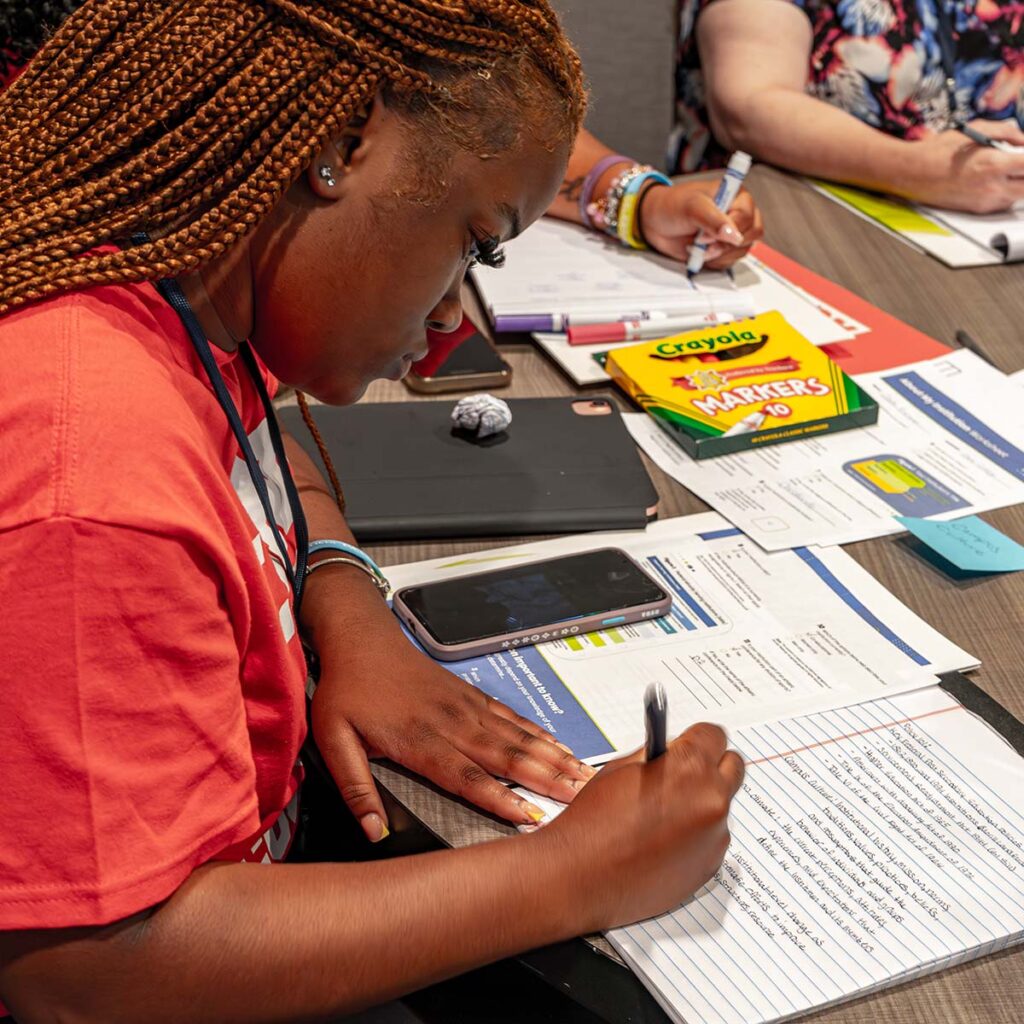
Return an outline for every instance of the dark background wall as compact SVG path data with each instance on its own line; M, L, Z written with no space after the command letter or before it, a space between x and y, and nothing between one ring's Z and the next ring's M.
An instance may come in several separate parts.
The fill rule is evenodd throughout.
M677 3L673 0L551 0L572 40L580 51L591 88L591 107L587 126L606 143L628 155L662 168L665 160L666 142L672 123L673 77Z

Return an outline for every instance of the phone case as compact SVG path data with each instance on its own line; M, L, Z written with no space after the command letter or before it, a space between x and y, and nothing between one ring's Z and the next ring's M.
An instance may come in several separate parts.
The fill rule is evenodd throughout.
M393 595L393 611L430 655L438 660L449 662L460 661L492 653L510 650L595 631L603 628L620 626L661 617L668 613L672 603L672 596L663 589L663 597L650 602L561 622L459 644L440 644L415 616L403 599L405 592L418 587L403 588ZM621 552L645 577L652 578L627 553ZM464 579L491 573L488 569L486 573L465 574ZM660 588L660 584L652 579L653 583Z
M416 393L431 394L451 393L484 389L498 389L510 386L512 379L512 368L508 366L503 370L488 371L475 373L433 377L429 376L420 376L411 372L403 378L403 382L408 389Z

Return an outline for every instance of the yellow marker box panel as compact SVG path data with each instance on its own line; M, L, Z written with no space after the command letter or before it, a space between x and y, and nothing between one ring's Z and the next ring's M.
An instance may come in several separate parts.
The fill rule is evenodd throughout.
M823 352L792 328L777 311L744 320L650 341L609 352L605 365L609 375L670 433L688 453L698 459L876 423L879 406ZM912 486L911 481L889 479L889 486ZM875 465L874 474L889 470Z

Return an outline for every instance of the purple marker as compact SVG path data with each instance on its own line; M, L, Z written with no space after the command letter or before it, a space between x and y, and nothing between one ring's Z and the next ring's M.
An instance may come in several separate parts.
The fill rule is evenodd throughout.
M494 331L499 332L519 332L564 333L572 326L580 326L621 322L655 320L674 315L684 315L690 312L690 308L676 310L643 310L620 313L585 311L548 314L537 313L498 315L494 317ZM696 302L703 312L705 306L710 307L711 303L705 298Z

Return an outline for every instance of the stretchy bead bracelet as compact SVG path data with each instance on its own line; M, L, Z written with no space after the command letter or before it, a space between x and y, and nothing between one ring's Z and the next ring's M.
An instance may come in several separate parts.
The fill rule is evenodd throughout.
M585 177L581 190L578 202L581 220L585 226L592 228L596 227L591 218L589 210L593 199L593 194L602 175L611 167L619 163L626 164L631 163L630 158L617 154L610 154L597 161Z

